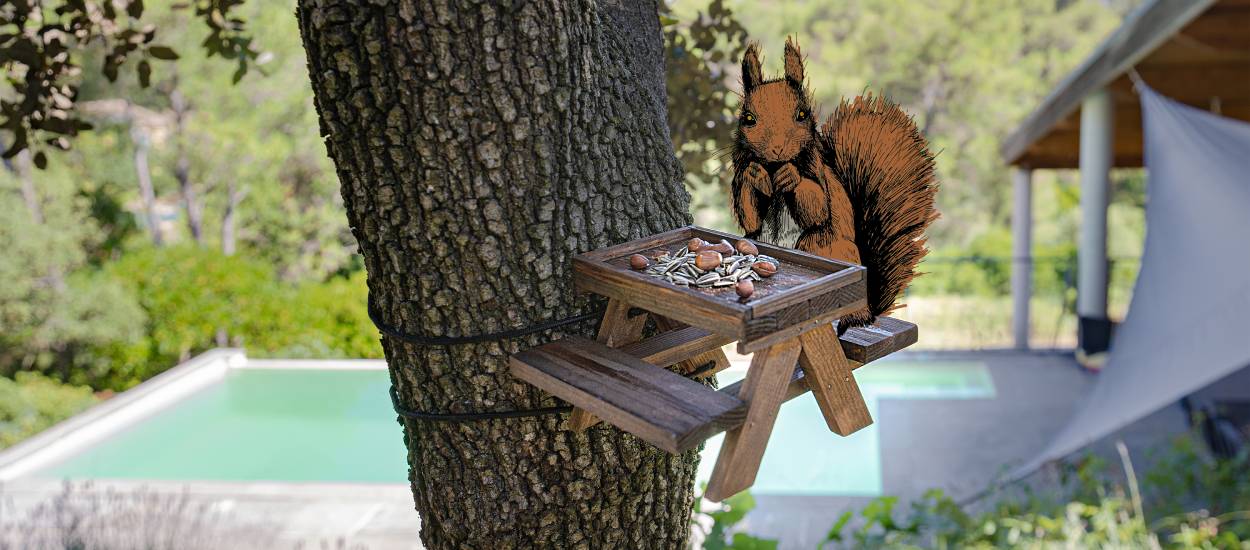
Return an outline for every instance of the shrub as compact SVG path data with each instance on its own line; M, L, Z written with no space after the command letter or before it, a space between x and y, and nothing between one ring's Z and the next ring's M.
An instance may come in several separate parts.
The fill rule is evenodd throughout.
M97 400L90 388L63 384L45 376L31 372L18 372L13 379L0 377L0 449L7 448L32 435L93 405Z
M106 267L106 272L124 285L136 297L147 319L141 338L103 350L107 360L96 362L104 367L80 372L78 380L103 388L124 390L195 354L219 345L244 347L252 356L309 357L382 357L377 332L368 319L366 307L367 292L363 273L296 285L280 281L269 263L244 256L226 256L215 250L190 246L141 249Z

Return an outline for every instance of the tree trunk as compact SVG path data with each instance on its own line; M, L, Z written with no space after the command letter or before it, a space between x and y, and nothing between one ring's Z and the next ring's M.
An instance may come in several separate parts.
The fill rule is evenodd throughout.
M423 0L401 0L378 6L354 0L301 0L298 13L323 134L338 171L348 216L366 265L371 296L384 320L405 332L441 336L476 335L527 326L588 311L592 303L572 289L570 263L574 254L687 224L688 195L667 133L662 40L654 2L538 1L515 6ZM671 456L609 426L579 434L563 430L563 416L547 416L459 423L403 420L412 489L422 520L421 538L429 548L681 548L687 537L697 453ZM509 376L507 356L559 336L549 332L525 338L447 347L425 347L382 338L393 383L405 407L430 412L502 411L555 405L554 399ZM594 326L577 326L568 331L592 336Z
M227 183L227 192L226 203L223 211L221 225L221 241L222 253L227 256L233 256L236 252L236 235L235 220L238 206L247 194L248 188L238 188L235 182L232 180Z
M151 141L144 131L133 125L131 131L132 140L135 146L134 157L134 162L145 218L153 243L157 246L163 245L163 237L155 205L155 194L150 173L148 159L148 152Z
M35 225L43 225L44 219L42 201L37 191L33 180L32 171L33 162L31 153L28 148L18 153L12 166L19 182L22 196L28 211Z
M176 155L174 175L178 183L191 236L198 245L204 245L203 226L203 209L197 195L195 187L190 180L190 161L187 154L185 139L185 124L189 106L183 94L176 88L168 93L172 109L174 113L176 150Z

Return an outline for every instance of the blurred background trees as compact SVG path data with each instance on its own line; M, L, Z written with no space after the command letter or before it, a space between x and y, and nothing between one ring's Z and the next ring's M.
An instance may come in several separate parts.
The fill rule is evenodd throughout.
M95 38L44 40L62 50L63 91L72 93L73 111L54 98L26 118L5 110L5 124L24 119L33 149L16 151L12 129L0 136L10 153L0 174L0 375L35 370L63 382L123 390L204 349L219 345L245 345L251 355L378 357L377 335L364 314L364 277L342 209L337 178L320 138L292 3L201 0L189 3L152 3L137 15L119 10L116 25L89 29ZM928 347L994 346L1008 343L1009 177L997 153L998 144L1056 82L1120 21L1135 0L965 0L806 2L755 2L743 0L672 0L659 15L666 39L670 126L676 152L685 167L696 223L733 231L724 152L732 137L737 102L739 58L748 38L762 42L765 70L778 75L784 36L797 36L807 56L809 82L825 111L842 97L871 91L888 95L912 112L934 145L944 186L939 201L943 214L930 241L935 250L908 298L904 314L924 323ZM1075 178L1061 173L1036 178L1036 325L1048 344L1062 345L1070 332L1078 199ZM1112 216L1111 255L1127 259L1113 270L1112 308L1126 304L1143 233L1141 173L1120 173ZM13 31L55 18L9 11L0 22L8 88L1 96L9 105L29 89L21 43L34 39ZM44 129L30 117L82 120L69 126L72 137Z

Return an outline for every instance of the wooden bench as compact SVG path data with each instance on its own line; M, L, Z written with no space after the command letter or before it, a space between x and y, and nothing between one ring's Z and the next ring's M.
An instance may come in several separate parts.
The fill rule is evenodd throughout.
M617 349L580 337L570 337L516 354L511 359L512 374L668 452L677 453L689 451L711 436L739 427L745 420L746 403L738 398L745 380L739 381L711 393L703 384L663 368L680 363L684 358L724 346L730 341L692 326L660 334ZM881 318L874 326L851 329L840 337L840 345L852 369L909 346L916 341L917 326L894 318ZM783 401L787 401L808 392L810 380L801 364L795 364Z

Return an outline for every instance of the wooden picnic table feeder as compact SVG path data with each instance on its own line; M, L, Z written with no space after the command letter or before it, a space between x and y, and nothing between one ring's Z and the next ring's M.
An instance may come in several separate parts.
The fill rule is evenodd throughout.
M568 420L570 430L583 430L603 420L671 453L689 451L714 434L727 432L704 497L717 502L752 486L781 403L812 390L830 430L845 437L873 422L852 373L855 368L917 342L917 325L883 316L872 326L850 329L839 338L831 321L866 306L865 268L759 242L758 251L782 262L778 274L755 283L756 293L748 300L740 300L732 287L706 289L683 287L629 268L630 255L679 251L690 238L736 242L740 237L698 227L690 226L580 255L574 258L574 280L578 288L610 299L595 341L572 336L513 355L510 368L515 376L572 404L575 408ZM746 379L717 390L695 380L725 370L730 364L721 347L736 340L738 353L753 353ZM648 317L661 332L643 340L642 336Z

